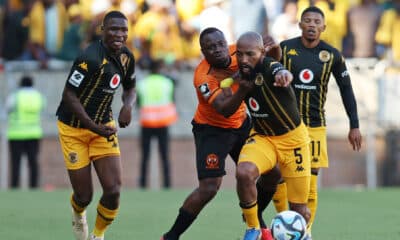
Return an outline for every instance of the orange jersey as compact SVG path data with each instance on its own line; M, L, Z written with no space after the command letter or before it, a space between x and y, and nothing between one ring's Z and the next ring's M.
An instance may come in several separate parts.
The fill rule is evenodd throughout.
M201 124L206 124L223 128L239 128L246 118L246 107L244 103L241 104L239 108L234 114L227 118L220 114L213 108L212 104L218 94L222 94L222 90L219 83L226 78L231 77L238 69L236 58L233 56L236 50L236 46L230 46L231 63L229 67L225 69L218 69L211 67L205 59L202 60L195 70L194 77L194 86L196 90L198 101L198 105L194 117L194 122ZM239 86L238 83L234 83L231 87L232 91L236 92Z

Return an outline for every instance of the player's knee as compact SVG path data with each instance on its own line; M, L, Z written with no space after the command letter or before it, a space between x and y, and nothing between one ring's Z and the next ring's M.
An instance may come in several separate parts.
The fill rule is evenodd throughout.
M199 189L200 193L200 195L208 200L213 198L217 193L218 192L220 187L220 183L219 183L216 178L214 182L214 179L208 179L205 183L200 185Z
M113 186L115 187L108 188L103 190L103 198L107 199L108 201L113 202L117 201L120 197L120 187L118 186Z
M92 200L93 196L93 192L89 192L81 193L74 192L74 199L77 204L82 207L85 207L89 205Z
M265 189L271 189L275 190L277 185L281 179L281 174L279 170L280 169L274 168L272 170L265 174L262 174L259 179L258 178L257 184L261 186Z
M259 175L257 167L253 164L248 162L242 162L237 166L236 173L236 177L237 181L243 182L254 181Z

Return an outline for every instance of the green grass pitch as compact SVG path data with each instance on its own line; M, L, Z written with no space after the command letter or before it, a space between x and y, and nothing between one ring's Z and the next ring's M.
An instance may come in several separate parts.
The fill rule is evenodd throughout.
M350 189L342 190L325 190L320 191L319 206L316 222L313 229L313 239L320 240L361 240L400 239L400 188L388 188L371 191ZM0 239L17 240L73 240L71 229L71 216L69 206L69 190L58 190L53 192L33 191L21 191L0 191ZM159 240L160 235L169 228L175 219L179 207L190 190L152 191L124 190L121 197L121 207L119 216L110 228L105 237L106 240ZM183 240L240 240L246 227L241 220L241 215L235 190L223 190L217 196L203 211L195 222L181 238ZM88 209L88 220L91 228L93 227L97 202L99 197L99 192L95 193L94 200ZM274 208L270 204L264 218L269 222L275 213Z

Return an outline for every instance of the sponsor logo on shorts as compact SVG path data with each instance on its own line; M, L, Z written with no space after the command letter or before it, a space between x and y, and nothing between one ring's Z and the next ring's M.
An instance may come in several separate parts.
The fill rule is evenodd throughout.
M70 163L74 164L75 163L78 161L78 157L77 153L73 152L70 152L69 155L69 159Z
M297 166L295 171L298 172L303 172L305 169L300 165Z
M312 160L312 162L316 163L317 162L320 160L316 157L313 157Z
M249 138L246 142L246 144L251 144L256 143L255 139L253 138Z
M108 142L112 142L112 148L117 148L118 146L118 144L116 140L116 136L114 135L112 135L108 137L107 140Z
M206 159L206 169L218 169L219 167L219 159L217 155L215 154L209 154Z

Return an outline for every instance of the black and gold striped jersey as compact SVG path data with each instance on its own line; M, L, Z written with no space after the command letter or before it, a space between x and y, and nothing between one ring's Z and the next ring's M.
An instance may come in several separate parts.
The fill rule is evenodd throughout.
M253 122L253 126L256 131L261 134L271 136L278 136L286 133L294 129L299 125L301 121L294 92L291 86L287 87L276 87L273 85L274 81L274 75L283 68L282 64L269 57L265 57L260 67L257 68L255 79L255 87L246 97L245 102L247 106Z
M294 79L292 83L298 104L299 111L304 122L308 126L313 127L326 126L325 108L324 108L326 100L328 88L328 83L332 72L339 87L345 108L350 120L351 128L358 128L358 120L357 107L348 71L343 57L338 50L321 40L319 44L313 48L305 48L301 41L301 36L281 42L281 47L283 52L282 59L282 63L288 70L292 72Z
M97 124L105 124L113 119L111 106L114 95L120 84L126 89L135 87L135 60L133 55L125 46L120 53L116 56L112 54L106 49L100 40L91 44L74 62L66 82L66 87L74 90L86 112L93 121ZM82 127L80 122L72 112L68 108L65 102L61 101L56 114L61 122L76 128Z

